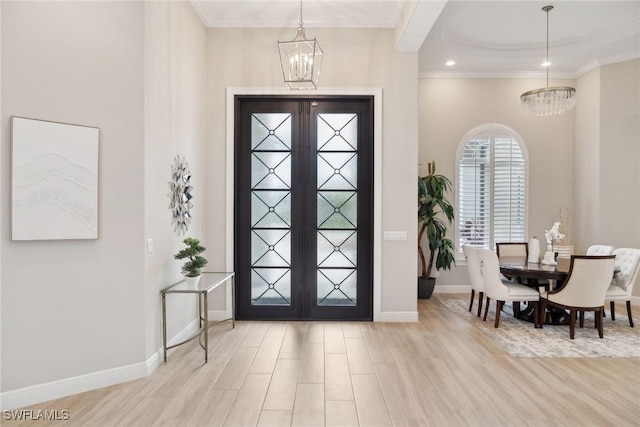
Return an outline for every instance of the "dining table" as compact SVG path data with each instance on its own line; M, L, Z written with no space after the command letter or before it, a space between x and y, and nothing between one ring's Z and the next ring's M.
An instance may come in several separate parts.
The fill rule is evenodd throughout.
M529 263L526 257L501 257L499 262L500 266L500 272L508 278L515 278L517 282L537 289L540 287L547 289L554 289L561 285L566 279L568 275L570 266L570 258L557 258L557 265L551 265L539 263ZM550 307L545 324L561 325L569 324L569 313L564 310ZM518 313L517 318L527 321L533 322L533 305L529 304L527 308L522 310Z

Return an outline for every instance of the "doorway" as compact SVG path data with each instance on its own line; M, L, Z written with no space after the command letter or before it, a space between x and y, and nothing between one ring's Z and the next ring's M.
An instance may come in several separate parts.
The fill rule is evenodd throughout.
M235 204L234 257L237 282L236 314L239 319L319 319L372 320L373 262L373 96L235 96Z

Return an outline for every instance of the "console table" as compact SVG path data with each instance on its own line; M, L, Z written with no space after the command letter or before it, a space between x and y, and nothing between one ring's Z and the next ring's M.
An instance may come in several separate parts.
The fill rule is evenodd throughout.
M214 323L215 324L230 320L232 321L232 328L235 328L235 272L203 272L200 280L196 286L187 284L184 280L180 282L161 290L162 306L163 341L164 357L164 362L167 362L167 351L172 348L176 347L199 337L200 346L204 349L205 355L205 364L208 360L208 294L223 284L230 282L231 286L231 296L232 300L231 309L231 317ZM167 346L166 298L167 294L195 294L198 298L198 310L199 326L197 331L186 339L174 345Z

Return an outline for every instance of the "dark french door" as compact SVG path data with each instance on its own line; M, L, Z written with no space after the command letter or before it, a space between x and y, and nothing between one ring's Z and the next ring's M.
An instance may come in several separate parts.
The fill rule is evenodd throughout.
M238 319L372 319L373 187L373 97L266 97L248 96L235 99L235 233L236 311Z

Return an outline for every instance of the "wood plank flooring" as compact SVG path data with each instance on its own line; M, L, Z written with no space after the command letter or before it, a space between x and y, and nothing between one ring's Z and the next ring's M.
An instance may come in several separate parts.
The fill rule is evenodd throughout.
M505 353L468 322L458 317L440 303L437 294L432 299L419 301L420 322L411 323L285 322L237 322L234 331L227 324L215 325L209 332L210 353L208 365L203 363L203 354L196 341L170 351L168 361L147 378L35 405L26 409L69 411L70 420L18 422L2 419L2 426L43 426L52 425L104 427L111 426L305 426L395 426L506 426L640 426L640 358L558 359L516 359ZM456 295L466 300L467 295Z

